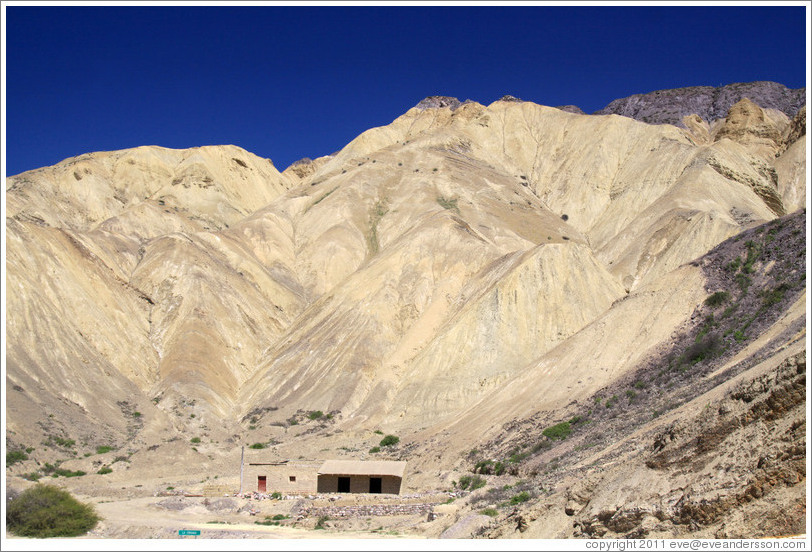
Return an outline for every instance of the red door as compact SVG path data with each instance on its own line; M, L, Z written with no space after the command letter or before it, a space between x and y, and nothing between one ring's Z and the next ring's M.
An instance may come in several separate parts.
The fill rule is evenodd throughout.
M266 492L266 476L258 476L258 492Z

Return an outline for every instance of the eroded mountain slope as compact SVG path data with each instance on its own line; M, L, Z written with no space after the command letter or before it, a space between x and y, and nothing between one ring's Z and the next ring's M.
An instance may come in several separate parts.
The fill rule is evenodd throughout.
M276 455L339 454L338 440L383 426L431 443L444 437L453 451L536 408L555 408L617 380L670 337L707 295L700 272L688 263L727 238L783 213L802 198L805 136L746 102L699 140L692 130L646 124L619 116L589 116L507 99L485 106L473 102L415 107L389 125L364 133L336 154L279 174L270 162L231 146L174 151L156 147L92 154L7 180L8 398L11 441L16 447L53 438L131 447L131 455L178 453L180 436L201 435L207 447L183 452L188 461L206 463L233 453L238 443L277 441ZM292 422L311 410L331 413L329 425L297 429ZM53 461L61 452L47 449L40 460ZM437 464L433 452L414 460Z

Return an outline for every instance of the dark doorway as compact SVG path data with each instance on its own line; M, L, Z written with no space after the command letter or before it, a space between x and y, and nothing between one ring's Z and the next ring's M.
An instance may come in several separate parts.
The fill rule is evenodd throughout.
M258 492L266 492L266 476L258 476Z
M350 477L338 477L338 487L337 491L340 493L350 493Z
M382 478L376 477L370 477L370 486L369 493L382 493Z

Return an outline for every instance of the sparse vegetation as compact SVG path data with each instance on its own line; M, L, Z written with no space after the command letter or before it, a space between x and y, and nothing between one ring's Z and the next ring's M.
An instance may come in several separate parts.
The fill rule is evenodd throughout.
M264 449L266 448L266 444L264 443L254 443L250 445L249 448L254 449Z
M6 463L8 467L14 464L28 459L29 458L25 451L21 449L16 449L14 450L7 450L6 455Z
M338 187L337 186L332 189L324 193L309 206L306 208L305 212L308 210L321 202L338 189Z
M317 521L313 529L322 530L326 529L325 525L325 522L329 520L329 516L321 516Z
M459 209L457 204L459 199L455 198L447 198L443 196L438 196L436 199L437 203L445 209L449 210L453 210L459 213Z
M467 475L460 477L459 484L460 489L473 491L483 487L487 484L486 480L478 475L471 476Z
M8 530L18 536L37 538L73 537L85 534L96 526L100 519L92 506L78 502L69 492L50 485L38 484L25 491L8 503L6 521Z
M105 466L100 469L99 469L97 473L101 475L112 473L113 470L109 467L107 466Z
M105 445L101 445L96 447L96 454L103 454L111 451L114 450L113 447Z
M309 420L317 420L323 417L325 417L324 416L323 412L319 410L314 410L316 411L310 411L307 416Z
M379 223L382 218L388 211L388 207L385 200L378 200L369 214L369 228L367 234L367 239L369 251L373 254L377 253L379 249L379 242L377 234L377 228Z
M714 357L719 351L721 341L718 335L714 334L709 334L693 344L687 349L680 359L679 365L686 363L693 365L699 362Z
M720 306L728 301L731 295L726 291L717 291L710 296L705 300L705 304L711 307L716 307Z
M53 447L56 446L66 449L72 448L75 444L75 440L52 435L43 443L47 446Z
M486 508L482 510L481 509L480 513L491 517L495 517L499 515L499 513L497 509L493 508Z
M196 444L200 443L201 441L200 437L194 437L190 439L190 441L191 443Z
M511 497L510 501L509 501L511 505L517 505L521 503L526 502L530 499L530 495L527 491L523 491Z
M378 446L373 446L369 451L369 453L377 453L381 451L381 448Z

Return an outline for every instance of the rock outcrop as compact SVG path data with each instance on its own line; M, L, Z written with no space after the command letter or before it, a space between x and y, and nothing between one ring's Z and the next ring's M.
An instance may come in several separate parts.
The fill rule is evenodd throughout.
M793 117L805 103L805 89L789 89L778 83L766 81L747 83L736 83L719 87L705 86L696 86L683 88L660 90L644 94L637 94L624 98L616 99L603 108L593 113L598 115L611 114L621 115L652 124L666 124L681 125L683 117L695 114L709 122L726 117L730 108L744 98L748 98L762 108L771 108L782 112L788 117Z

